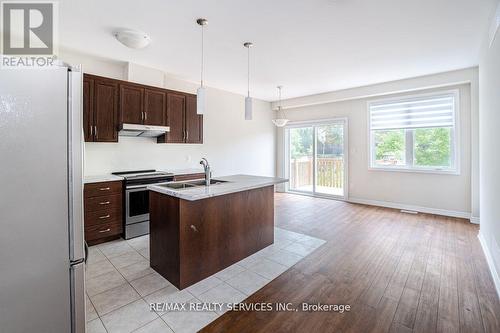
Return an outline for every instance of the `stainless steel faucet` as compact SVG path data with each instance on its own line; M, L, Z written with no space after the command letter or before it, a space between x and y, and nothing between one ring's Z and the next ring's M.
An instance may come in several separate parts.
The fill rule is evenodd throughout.
M201 165L203 165L205 173L205 182L206 186L209 186L211 182L211 171L210 166L207 159L206 158L202 158L200 162Z

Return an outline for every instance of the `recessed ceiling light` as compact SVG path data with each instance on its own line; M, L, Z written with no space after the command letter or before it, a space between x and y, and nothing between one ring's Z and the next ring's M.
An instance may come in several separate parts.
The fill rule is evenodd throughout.
M127 47L134 49L141 49L149 45L152 39L145 33L140 31L134 30L122 30L114 33L115 38Z

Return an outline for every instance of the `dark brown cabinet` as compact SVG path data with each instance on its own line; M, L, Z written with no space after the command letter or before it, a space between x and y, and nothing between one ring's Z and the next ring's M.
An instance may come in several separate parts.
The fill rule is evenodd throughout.
M158 139L159 142L172 143L184 143L185 138L184 123L184 118L186 102L186 97L184 94L168 93L167 96L167 123L171 130L164 136L164 141L162 141L163 136Z
M136 84L120 83L120 123L138 124L162 126L166 126L166 114L167 94L165 90L151 88Z
M148 88L144 89L144 113L145 115L144 124L148 125L165 126L167 123L166 108L167 110L167 95L166 91Z
M84 138L85 142L90 142L94 141L93 132L93 95L94 81L90 78L84 75L83 82L83 122Z
M134 85L124 84L120 84L120 122L123 123L139 124L143 124L144 118L144 88Z
M196 113L197 100L195 95L118 80L93 75L85 74L83 81L83 122L85 142L118 142L118 129L122 123L162 126L170 126L170 132L158 138L157 143L187 143L198 144L203 143L203 116Z
M171 130L164 136L158 138L158 143L203 143L203 116L196 113L196 96L187 94L169 92L167 95L167 123Z
M122 181L112 181L110 182L105 182L89 183L84 185L84 227L85 239L89 245L93 245L105 242L120 237L123 230L122 211Z
M83 84L83 108L84 136L86 142L118 142L117 124L118 116L118 84L112 80L88 75L84 75Z
M150 217L150 263L152 268L179 289L185 288L251 255L273 243L274 235L274 184L270 186L191 201L178 198L153 191L149 191Z
M186 135L186 143L203 143L203 116L197 114L197 97L192 95L188 95L186 99L185 125Z

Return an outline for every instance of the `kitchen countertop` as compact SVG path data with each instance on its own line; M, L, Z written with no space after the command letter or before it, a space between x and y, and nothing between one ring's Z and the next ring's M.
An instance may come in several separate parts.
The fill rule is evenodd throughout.
M101 175L92 175L84 177L84 184L90 183L101 182L114 181L118 181L123 180L123 177L110 174L103 174ZM186 168L188 169L158 170L170 173L174 175L182 175L195 174L204 173L204 168Z
M243 191L288 182L288 179L275 177L267 177L247 175L230 175L232 176L216 177L212 179L216 180L227 181L227 183L217 184L206 186L200 186L183 189L176 189L155 185L149 185L148 189L156 192L186 200L193 201L216 196Z
M115 181L119 181L123 180L123 177L118 176L110 174L106 174L102 175L99 175L85 176L83 182L85 183L83 184L91 183L102 182Z

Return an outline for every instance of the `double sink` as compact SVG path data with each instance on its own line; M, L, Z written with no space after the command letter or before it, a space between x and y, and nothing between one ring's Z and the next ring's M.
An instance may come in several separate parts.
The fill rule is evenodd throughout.
M186 189L196 187L207 186L205 180L194 180L196 181L178 182L174 182L162 184L157 185L163 187L164 187L172 189ZM210 185L216 185L228 182L226 181L219 180L213 179L210 180Z

